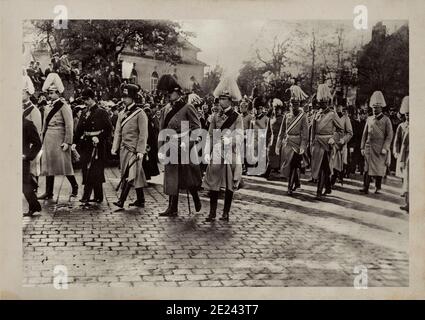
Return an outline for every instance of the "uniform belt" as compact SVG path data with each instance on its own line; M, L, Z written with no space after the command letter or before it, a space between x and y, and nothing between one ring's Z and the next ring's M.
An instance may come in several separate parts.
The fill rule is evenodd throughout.
M288 134L287 136L297 137L300 135L298 134Z
M328 137L333 137L333 135L331 134L317 134L317 136Z
M84 132L84 135L87 136L96 136L102 133L103 131L104 130L100 130L98 131L88 131Z

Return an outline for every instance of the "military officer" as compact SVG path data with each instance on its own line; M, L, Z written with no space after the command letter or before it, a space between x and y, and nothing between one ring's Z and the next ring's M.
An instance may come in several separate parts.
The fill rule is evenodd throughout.
M386 175L387 166L389 166L391 157L390 154L390 149L393 136L393 131L391 121L387 116L382 113L382 109L387 106L383 95L381 91L375 91L370 98L370 106L373 110L373 115L368 118L363 132L361 144L361 152L365 159L364 187L360 191L366 194L368 193L370 182L370 178L374 176L375 182L375 193L379 194L381 189L382 177Z
M402 189L405 199L405 205L400 207L403 210L409 212L409 124L409 95L403 98L400 110L400 113L405 115L407 125L404 130L401 145L400 151L397 158L400 162L400 170L402 174L403 178L403 185Z
M337 130L342 130L342 126L335 112L330 108L330 104L332 97L329 87L325 84L319 84L316 97L319 105L319 110L315 115L313 119L311 137L312 154L311 165L311 173L313 179L318 179L316 199L322 199L323 195L331 194L331 157L331 153L334 143L335 145L334 135ZM326 188L324 194L323 193L324 186Z
M201 171L200 164L193 161L189 157L188 161L183 161L183 157L186 157L191 150L195 142L193 141L187 145L188 138L193 131L201 128L201 123L197 111L192 104L187 103L187 97L183 92L181 87L173 76L168 74L163 76L159 79L157 89L167 93L170 101L161 111L160 124L159 159L162 161L168 156L175 159L171 153L176 152L177 161L170 161L164 165L164 193L169 195L169 202L168 207L160 216L178 216L178 199L180 190L186 190L191 193L195 206L196 212L200 211L202 205L198 193L201 186ZM164 134L166 129L173 130L175 133L171 136ZM170 145L169 140L177 144L175 149ZM188 123L188 128L184 128L182 122ZM169 146L171 147L166 151L164 150ZM168 138L168 142L164 141Z
M206 147L212 150L211 155L208 152L205 159L208 164L202 186L205 190L209 190L210 198L210 212L206 220L208 223L214 221L216 217L217 204L220 190L225 190L224 208L222 216L219 220L229 221L229 214L234 193L237 189L241 181L242 173L242 157L241 152L244 139L243 120L242 116L234 110L232 100L238 97L230 91L223 91L219 96L219 101L220 105L223 110L223 114L214 114L209 129L210 144ZM219 128L219 137L213 134Z
M143 188L147 186L146 177L143 168L143 159L147 151L148 129L148 119L146 114L143 109L138 107L135 103L139 89L138 85L130 84L125 84L122 89L122 95L125 107L119 114L115 130L113 143L111 153L115 156L120 149L120 165L122 181L122 191L119 200L113 205L123 208L131 187L135 186L137 200L129 205L143 208L145 205L145 200Z
M82 167L82 171L84 190L81 202L85 203L89 202L92 191L94 191L94 201L100 204L103 200L103 192L102 185L105 181L104 170L107 153L108 140L112 132L112 125L107 111L99 107L95 100L95 94L91 88L86 88L82 93L82 99L86 107L81 116L76 128L73 148L79 146L81 156L80 161Z
M288 179L288 195L292 195L295 189L300 186L300 180L298 171L301 167L302 156L306 150L308 139L308 129L307 116L300 107L300 102L299 97L291 98L290 111L284 115L277 139L275 150L276 155L281 155L280 172L282 176Z
M78 185L74 175L71 156L71 149L73 138L73 125L72 110L65 100L61 99L60 95L65 89L61 80L58 74L51 72L47 77L43 85L42 91L47 91L51 104L46 106L44 114L42 141L41 175L46 176L46 192L37 199L48 200L53 198L54 178L57 175L65 175L72 186L71 197L76 197L78 194Z
M342 131L336 131L334 134L334 140L335 142L331 154L331 166L333 173L331 180L331 184L334 185L338 177L342 184L343 179L344 169L348 162L348 153L347 144L353 136L353 131L350 119L347 113L343 113L343 105L336 105L334 110L342 126Z

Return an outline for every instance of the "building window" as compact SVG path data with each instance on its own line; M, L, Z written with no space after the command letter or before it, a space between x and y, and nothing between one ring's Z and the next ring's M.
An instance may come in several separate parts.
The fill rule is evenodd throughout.
M157 88L158 80L159 77L157 72L155 71L154 71L151 76L151 91L155 90Z

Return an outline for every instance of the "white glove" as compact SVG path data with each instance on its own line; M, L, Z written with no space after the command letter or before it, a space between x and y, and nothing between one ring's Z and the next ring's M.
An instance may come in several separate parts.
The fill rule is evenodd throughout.
M161 153L158 153L158 159L160 160L164 160L165 158L165 154Z
M62 143L61 147L64 152L66 152L68 150L69 146L67 143Z
M397 159L399 155L398 153L394 153L394 158Z
M303 148L300 148L299 154L302 155L305 151Z
M231 138L227 137L222 137L222 140L225 145L226 145L230 143L231 143Z
M365 152L363 148L361 151L362 156L366 155L365 154Z
M137 159L139 160L143 159L143 153L137 153Z
M342 144L346 144L345 143L344 139L340 139L339 144L344 145Z
M330 138L328 142L328 144L333 145L335 142L336 141L332 138Z
M381 154L386 155L387 154L387 150L386 149L382 149Z
M74 151L76 150L76 144L72 144L71 146L71 150Z
M95 136L93 137L92 138L93 144L96 145L99 143L99 138Z
M111 154L115 156L117 154L115 150L113 149L111 149Z

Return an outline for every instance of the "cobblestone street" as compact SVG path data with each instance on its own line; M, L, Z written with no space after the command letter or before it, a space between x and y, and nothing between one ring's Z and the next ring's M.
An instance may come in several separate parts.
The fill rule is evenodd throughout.
M245 187L236 193L229 222L208 223L204 221L209 209L207 192L201 192L203 209L195 214L191 200L192 215L189 216L186 194L181 194L179 201L179 216L175 218L159 217L158 213L166 208L168 199L162 192L162 176L153 179L149 188L145 189L146 209L128 209L128 203L136 198L132 189L125 210L117 210L111 203L117 199L115 188L119 181L118 169L109 167L106 171L107 181L104 185L105 199L102 205L95 205L89 210L80 206L81 188L79 197L69 201L70 185L62 176L55 179L55 200L44 202L41 215L31 218L23 218L23 232L24 286L53 286L53 267L63 264L68 270L69 286L97 287L182 286L295 286L302 287L315 286L352 287L356 276L353 269L357 266L367 267L368 287L409 286L408 241L408 215L398 208L404 203L399 194L400 182L391 177L387 179L381 195L359 195L361 181L348 179L342 187L339 183L329 197L321 202L314 200L315 186L303 178L301 187L292 198L286 195L286 183L280 180L268 181L263 178L244 177ZM40 193L44 192L44 178L40 178ZM221 214L223 203L222 196L217 210ZM77 171L77 180L81 183L81 175Z

